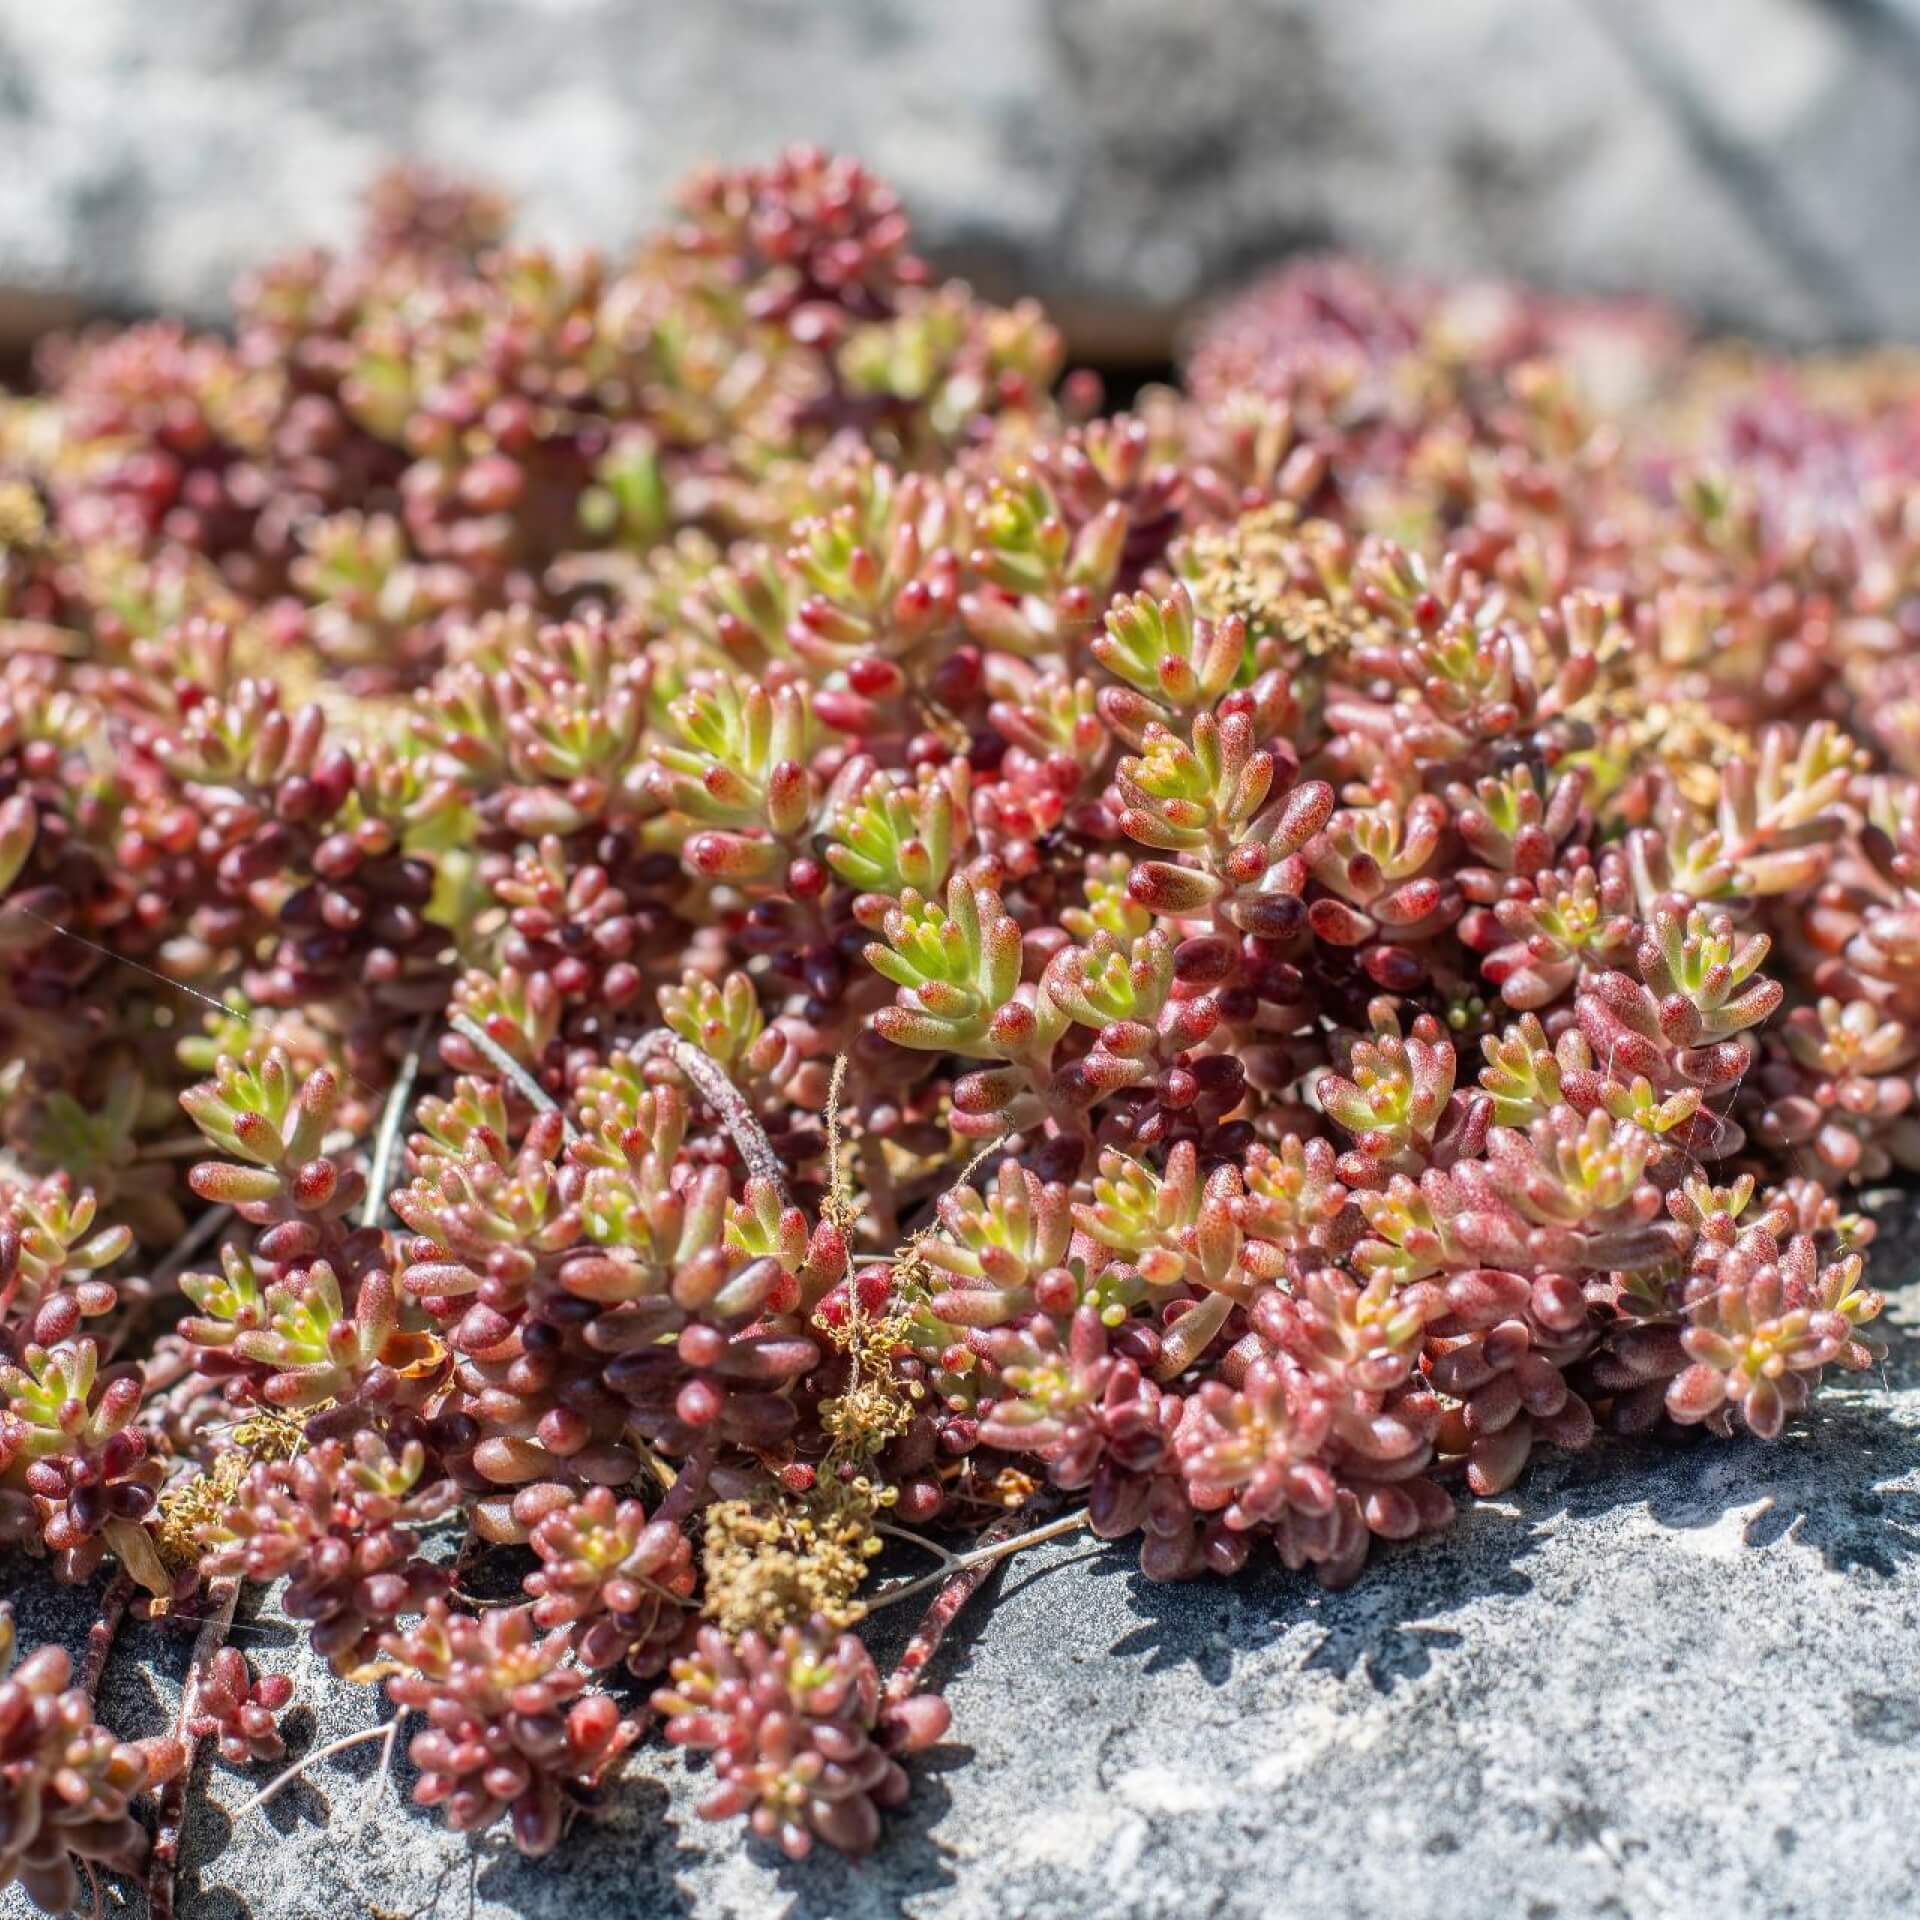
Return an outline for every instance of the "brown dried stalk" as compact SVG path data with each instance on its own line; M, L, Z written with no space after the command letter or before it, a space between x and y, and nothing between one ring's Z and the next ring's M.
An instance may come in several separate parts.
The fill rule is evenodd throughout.
M660 1057L670 1059L719 1117L750 1176L771 1182L784 1206L790 1203L785 1169L758 1118L724 1069L701 1049L667 1029L655 1029L633 1044L631 1054L638 1065Z
M386 1101L371 1157L367 1193L360 1221L363 1227L377 1227L383 1218L395 1160L432 1023L431 1013L421 1018Z

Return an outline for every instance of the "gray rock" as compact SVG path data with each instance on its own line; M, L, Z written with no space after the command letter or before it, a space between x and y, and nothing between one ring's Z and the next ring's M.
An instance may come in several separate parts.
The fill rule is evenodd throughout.
M854 149L897 179L939 259L1051 298L1089 355L1159 353L1185 304L1292 246L1337 245L1423 272L1506 272L1562 287L1659 292L1739 327L1798 338L1913 333L1919 324L1920 3L1901 0L1367 0L975 0L964 8L904 0L709 0L697 7L622 0L218 0L89 0L82 7L0 0L0 142L11 190L0 198L0 288L76 296L90 305L219 312L234 270L293 243L344 237L356 194L383 158L405 151L494 178L523 198L529 234L616 247L655 216L670 182L698 160L758 157L797 137Z
M1909 1911L1920 1846L1908 1803L1920 1747L1920 1296L1890 1308L1892 1349L1880 1374L1823 1393L1816 1416L1780 1442L1604 1444L1581 1458L1549 1458L1504 1502L1470 1509L1450 1535L1379 1555L1356 1588L1332 1597L1272 1568L1235 1581L1155 1589L1132 1572L1130 1554L1070 1539L1028 1551L958 1626L937 1667L955 1712L951 1743L916 1762L914 1796L868 1863L821 1856L801 1866L693 1815L702 1771L652 1743L639 1749L600 1822L580 1824L549 1861L522 1863L497 1836L474 1850L404 1803L405 1761L382 1783L373 1744L343 1754L245 1820L230 1817L262 1782L213 1767L196 1787L178 1910L184 1920L589 1920L680 1915L692 1920L1048 1920L1096 1912L1125 1920L1245 1915L1250 1920L1457 1920L1464 1914L1607 1920L1887 1920ZM130 1736L170 1725L186 1648L180 1635L128 1630L102 1691L105 1717ZM297 1672L312 1746L377 1722L378 1696L332 1684L273 1613L270 1602L237 1637L260 1665ZM24 1581L17 1596L23 1640L83 1638L95 1598ZM1906 1277L1920 1233L1912 1222L1879 1258L1881 1285ZM0 1896L3 1920L26 1920L18 1892ZM902 1635L905 1607L874 1622Z

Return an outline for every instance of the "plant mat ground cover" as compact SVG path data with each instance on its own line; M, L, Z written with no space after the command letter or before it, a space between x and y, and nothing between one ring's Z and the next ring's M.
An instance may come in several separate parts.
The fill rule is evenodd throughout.
M1829 1374L1871 1366L1868 1192L1919 1165L1920 377L1899 354L1794 361L1698 338L1648 305L1397 283L1346 262L1296 263L1211 317L1173 384L1112 413L1035 304L996 307L929 273L895 196L856 163L801 150L687 184L671 224L617 263L519 245L491 195L407 171L379 183L357 249L281 260L238 287L230 337L157 322L50 342L0 420L0 1523L13 1579L97 1583L102 1608L81 1659L0 1628L0 1875L56 1913L133 1874L166 1920L196 1763L280 1774L290 1693L235 1634L266 1589L340 1680L380 1690L418 1802L539 1856L630 1786L654 1737L709 1756L708 1813L786 1852L871 1850L951 1716L927 1678L944 1633L1006 1554L1075 1528L1134 1544L1150 1581L1231 1577L1259 1554L1335 1588L1554 1455L1684 1427L1776 1438ZM163 1621L192 1648L176 1725L128 1740L96 1718L98 1682L126 1614ZM924 1610L885 1674L861 1626L899 1602ZM929 1571L875 1582L889 1542Z

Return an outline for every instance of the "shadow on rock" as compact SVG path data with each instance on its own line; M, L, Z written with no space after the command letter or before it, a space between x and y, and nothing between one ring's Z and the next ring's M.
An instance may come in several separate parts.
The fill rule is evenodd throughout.
M1690 1428L1632 1440L1603 1437L1582 1455L1544 1454L1499 1505L1462 1500L1454 1527L1404 1547L1379 1546L1358 1583L1332 1594L1260 1557L1234 1580L1156 1584L1139 1575L1134 1547L1125 1541L1099 1553L1093 1573L1127 1580L1129 1605L1141 1621L1108 1649L1116 1657L1144 1657L1147 1673L1187 1666L1213 1687L1225 1687L1241 1658L1275 1644L1302 1624L1317 1624L1324 1634L1303 1665L1344 1679L1357 1670L1382 1695L1425 1674L1464 1637L1444 1617L1489 1594L1519 1598L1533 1589L1521 1563L1549 1538L1556 1518L1589 1521L1638 1504L1658 1526L1684 1532L1712 1529L1740 1515L1740 1547L1761 1552L1788 1540L1816 1550L1830 1569L1850 1576L1887 1577L1920 1552L1920 1430L1893 1416L1877 1373L1858 1384L1832 1379L1809 1413L1775 1443L1744 1436L1727 1442ZM1887 1378L1920 1372L1920 1328L1896 1328Z
M1125 1542L1107 1552L1096 1573L1126 1577L1130 1606L1143 1620L1108 1649L1119 1657L1145 1656L1149 1674L1185 1665L1216 1689L1230 1682L1239 1659L1275 1644L1302 1624L1318 1626L1323 1635L1304 1663L1307 1670L1328 1672L1342 1679L1359 1670L1379 1694L1430 1671L1436 1654L1461 1644L1463 1635L1439 1623L1440 1618L1488 1594L1520 1598L1533 1586L1518 1564L1537 1544L1531 1532L1492 1512L1467 1512L1450 1531L1405 1548L1384 1550L1354 1587L1334 1593L1271 1562L1256 1563L1229 1582L1154 1583L1143 1578Z
M885 1881L875 1878L869 1861L850 1859L824 1846L816 1846L804 1861L788 1861L774 1843L756 1838L749 1842L755 1855L773 1867L792 1902L766 1920L845 1920L898 1913L908 1897L953 1886L955 1878L947 1851L932 1832L952 1807L952 1796L942 1776L961 1770L973 1760L972 1748L952 1742L917 1755L908 1769L912 1789L907 1803L885 1816Z
M474 1888L490 1902L526 1920L566 1920L589 1914L627 1914L669 1917L693 1914L695 1899L682 1880L688 1855L668 1814L668 1792L656 1779L626 1774L603 1802L603 1817L581 1815L566 1842L544 1857L530 1859L516 1852L503 1827L492 1832L473 1854L478 1875L462 1873L460 1860L450 1860L441 1875L445 1920L457 1920L470 1907Z
M1641 1442L1615 1442L1570 1465L1560 1486L1542 1507L1523 1499L1526 1512L1561 1510L1582 1519L1640 1502L1660 1526L1700 1531L1723 1524L1729 1515L1742 1514L1741 1544L1763 1550L1789 1539L1819 1552L1827 1566L1838 1572L1890 1576L1920 1551L1920 1432L1889 1418L1883 1402L1831 1395L1774 1443L1743 1436L1727 1443L1697 1432Z
M206 1875L219 1873L220 1860L231 1840L234 1828L225 1810L210 1801L196 1788L190 1795L176 1878L176 1913L198 1920L248 1920L255 1910L239 1890L227 1884L205 1885Z

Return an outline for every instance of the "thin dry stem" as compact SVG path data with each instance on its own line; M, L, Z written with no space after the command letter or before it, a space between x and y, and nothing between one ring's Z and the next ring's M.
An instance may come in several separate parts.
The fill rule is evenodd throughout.
M944 1570L950 1572L959 1566L961 1558L941 1544L922 1534L881 1521L875 1521L873 1530L887 1537L912 1545L933 1556L941 1562Z
M561 1113L564 1136L569 1142L577 1137L577 1132L559 1105L529 1072L467 1016L452 1013L447 1024L484 1054L495 1070L505 1079L540 1113Z
M699 1048L668 1029L655 1029L634 1042L629 1050L639 1065L660 1057L669 1058L721 1120L749 1175L772 1183L783 1207L791 1203L784 1167L756 1114L721 1066Z
M844 1234L849 1231L859 1212L848 1190L844 1168L841 1115L849 1062L845 1052L835 1056L826 1102L827 1160L828 1194L822 1210L825 1217ZM868 1201L873 1200L872 1183L868 1182Z
M879 1523L877 1530L919 1546L940 1556L943 1564L937 1571L908 1580L879 1594L870 1604L870 1612L934 1589L951 1576L989 1567L1029 1546L1076 1531L1088 1523L1088 1512L1084 1509L1010 1538L991 1540L997 1522L982 1535L979 1545L958 1556L917 1534Z
M368 1178L368 1188L360 1222L363 1227L378 1227L385 1215L387 1198L404 1125L421 1068L424 1049L431 1030L433 1015L427 1014L421 1017L386 1100L373 1149Z
M231 1817L234 1823L258 1809L317 1764L340 1753L377 1739L391 1740L403 1715L396 1714L392 1719L338 1738L314 1750L286 1769L239 1808Z
M396 1713L386 1724L386 1737L382 1744L380 1763L368 1787L352 1825L342 1843L347 1848L355 1844L385 1789L390 1773L399 1730L405 1714Z
M233 1218L233 1209L221 1204L208 1209L201 1214L148 1277L148 1288L157 1289L174 1281Z

